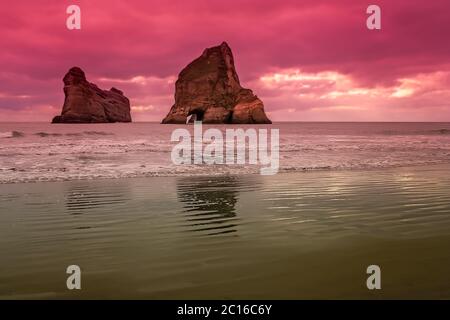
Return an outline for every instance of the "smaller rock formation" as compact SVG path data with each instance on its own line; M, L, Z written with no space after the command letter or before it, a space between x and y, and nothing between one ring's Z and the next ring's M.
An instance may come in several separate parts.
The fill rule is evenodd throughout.
M168 124L185 124L189 116L194 115L196 119L207 123L230 124L271 124L265 113L263 102L249 89L242 88L234 65L234 59L230 47L224 41L221 45L203 50L203 54L182 70L176 82L175 103L161 123Z
M111 90L103 90L99 88L94 84L87 81L84 72L78 67L73 67L68 72L63 79L65 99L61 115L54 117L52 123L100 123L123 122L131 122L130 105L129 99L123 95L122 91L112 87Z

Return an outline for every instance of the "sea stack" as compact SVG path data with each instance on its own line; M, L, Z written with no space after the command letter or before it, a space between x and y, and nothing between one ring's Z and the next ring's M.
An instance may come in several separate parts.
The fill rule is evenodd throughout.
M236 71L232 52L227 43L223 41L221 45L205 49L202 55L182 70L176 82L175 95L175 102L168 114L162 121L163 124L185 124L189 115L194 115L196 120L200 120L204 123L231 124L270 124L271 122L265 114L263 102L249 89L242 88Z
M100 123L123 122L131 122L130 105L129 99L123 95L123 92L115 88L111 88L109 91L100 89L95 84L88 82L82 69L78 67L72 67L63 78L65 99L61 115L54 117L52 123Z

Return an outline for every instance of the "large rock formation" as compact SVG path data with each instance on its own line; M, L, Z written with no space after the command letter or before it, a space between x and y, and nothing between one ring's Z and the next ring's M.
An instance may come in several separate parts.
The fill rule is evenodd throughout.
M130 103L127 97L125 97L121 91L115 88L111 88L111 90L103 90L99 88L94 84L87 81L84 73L79 67L72 67L63 79L64 87L65 99L61 115L53 118L53 123L97 123L120 122L131 122L130 107Z
M261 100L250 90L241 87L235 68L232 52L228 44L224 42L219 46L206 49L201 56L192 62L182 70L176 83L175 102L167 116L163 119L162 123L186 123L187 117L194 114L197 120L201 120L205 123L261 124L271 123L264 111L264 106Z

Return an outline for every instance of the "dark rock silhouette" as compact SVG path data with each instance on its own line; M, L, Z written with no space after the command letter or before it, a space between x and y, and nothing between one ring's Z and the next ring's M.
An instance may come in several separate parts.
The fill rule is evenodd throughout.
M232 52L227 43L224 42L219 46L206 49L201 56L192 62L182 70L176 83L175 102L168 114L161 122L166 124L175 123L186 123L187 117L194 114L197 120L201 120L205 123L259 124L271 124L264 111L264 106L261 100L249 89L242 88L235 68Z
M129 99L123 95L122 91L112 87L111 90L103 90L99 88L94 84L87 81L84 73L79 67L72 67L63 79L64 85L65 100L61 115L53 118L53 123L98 123L121 122L131 122L130 105Z

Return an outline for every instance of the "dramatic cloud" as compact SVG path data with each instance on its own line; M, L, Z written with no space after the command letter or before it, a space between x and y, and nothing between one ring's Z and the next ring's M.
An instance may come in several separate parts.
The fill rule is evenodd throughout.
M375 1L382 9L382 31L371 31L366 28L366 7L373 2L354 0L327 1L319 0L237 0L233 1L201 0L154 1L150 0L40 1L23 0L1 5L0 13L0 121L36 120L49 121L63 103L62 78L70 67L79 66L84 69L89 80L104 88L118 87L131 99L134 120L159 122L173 103L174 83L179 71L206 48L227 41L233 49L237 68L243 85L252 89L265 103L268 112L274 120L304 120L441 121L450 121L450 23L450 1L434 0L426 3L417 0ZM74 3L81 7L82 29L70 31L66 28L66 7Z

